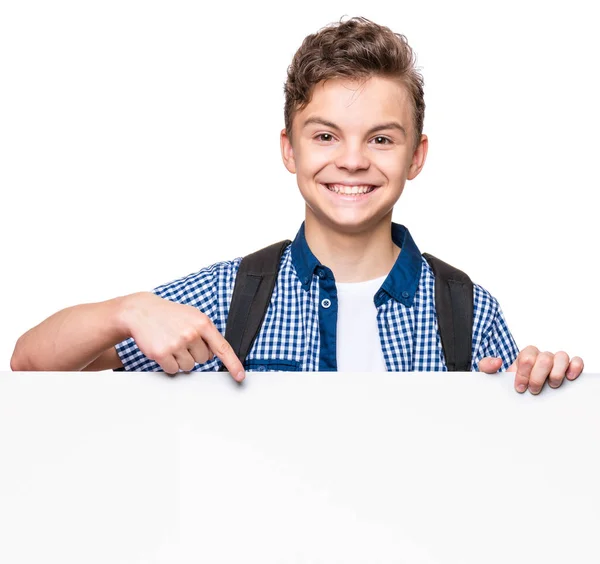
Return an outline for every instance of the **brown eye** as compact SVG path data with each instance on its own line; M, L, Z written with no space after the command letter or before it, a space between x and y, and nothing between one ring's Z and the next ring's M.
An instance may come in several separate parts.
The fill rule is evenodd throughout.
M332 135L327 133L322 133L324 134L320 134L317 136L318 140L322 141L327 142L331 141L333 139Z
M392 142L387 138L382 136L378 136L374 138L376 144L388 144Z

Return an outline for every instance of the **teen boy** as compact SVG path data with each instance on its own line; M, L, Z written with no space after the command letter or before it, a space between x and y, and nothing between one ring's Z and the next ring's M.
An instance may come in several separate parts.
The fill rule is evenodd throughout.
M362 18L354 18L307 37L293 59L285 86L285 128L281 133L281 150L285 167L295 175L306 206L305 220L292 244L283 251L277 283L261 329L245 363L245 368L262 370L417 371L446 369L436 318L433 272L405 227L391 223L392 211L407 181L416 177L424 166L429 140L422 133L424 116L423 81L415 69L413 53L404 37ZM240 260L220 262L189 276L157 288L153 293L142 292L99 303L79 305L60 311L20 337L11 361L12 370L89 370L118 369L159 371L215 371L224 365L237 381L244 379L245 369L223 336L236 275ZM583 360L563 353L551 354L530 346L518 351L496 300L483 288L475 284L472 350L472 369L492 373L502 369L516 372L515 388L538 394L547 378L551 387L559 386L564 378L575 379L583 370Z

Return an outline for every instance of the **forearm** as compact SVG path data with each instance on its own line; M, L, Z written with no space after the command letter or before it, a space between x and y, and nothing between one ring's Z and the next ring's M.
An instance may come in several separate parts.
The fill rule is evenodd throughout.
M121 297L98 303L84 304L67 308L56 313L20 337L16 345L11 361L11 368L16 371L79 371L87 366L106 350L129 337L128 330L122 320L124 311L134 295Z

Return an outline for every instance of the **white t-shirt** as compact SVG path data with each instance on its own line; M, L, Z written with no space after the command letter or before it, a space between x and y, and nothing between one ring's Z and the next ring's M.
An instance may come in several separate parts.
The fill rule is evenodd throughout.
M337 343L337 370L341 372L382 372L386 371L377 321L377 310L374 303L374 296L385 280L386 276L359 283L336 283L338 298Z

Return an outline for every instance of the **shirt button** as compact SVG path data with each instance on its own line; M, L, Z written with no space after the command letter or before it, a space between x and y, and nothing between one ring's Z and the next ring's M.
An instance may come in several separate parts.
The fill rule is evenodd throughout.
M409 294L409 293L405 291L403 292L402 293L402 297L406 299L408 299L410 295Z
M260 372L266 371L266 366L262 365L259 365L257 368L258 371L262 371Z
M327 276L326 272L324 270L320 269L318 269L317 273L320 279L325 279Z
M331 301L328 299L323 299L321 303L322 307L326 309L330 307L331 305Z
M303 282L305 285L308 284L309 280L309 278L304 278Z

